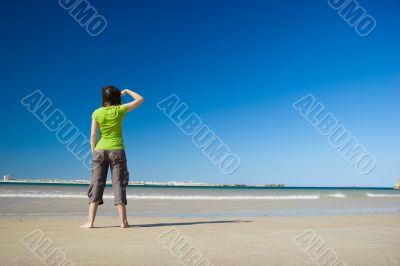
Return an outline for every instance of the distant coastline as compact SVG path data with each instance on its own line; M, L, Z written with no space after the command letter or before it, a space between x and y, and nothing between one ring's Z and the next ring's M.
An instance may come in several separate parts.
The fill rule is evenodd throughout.
M282 188L286 186L283 184L270 184L256 185L252 186L244 184L218 184L191 182L184 182L172 181L164 182L134 181L129 182L129 186L151 186L155 187L160 186L164 187L168 186L173 187L232 187L236 188L240 187L253 188L259 187L264 188ZM91 181L87 180L62 180L40 179L12 179L0 181L0 184L33 184L56 185L89 185ZM106 185L111 185L111 181L107 181Z
M393 187L385 187L351 186L326 187L310 186L286 186L283 184L267 184L257 185L235 184L218 184L204 183L182 182L173 181L165 182L132 181L130 181L128 186L133 187L171 187L194 188L230 188L237 189L235 188L252 189L393 189ZM85 180L62 180L40 179L11 179L13 180L0 181L0 185L60 185L83 186L89 185L91 181ZM111 187L111 182L107 181L106 185Z

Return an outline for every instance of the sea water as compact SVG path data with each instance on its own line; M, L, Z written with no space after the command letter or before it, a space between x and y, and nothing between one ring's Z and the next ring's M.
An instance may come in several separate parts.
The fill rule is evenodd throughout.
M140 216L149 213L153 215L174 215L187 216L195 214L200 215L222 215L226 214L243 216L246 212L249 216L283 215L298 215L380 213L400 213L400 190L389 188L364 188L298 187L271 188L263 187L209 187L187 186L183 187L171 186L155 186L131 185L127 187L128 209ZM0 211L1 215L14 214L38 213L47 209L41 205L47 202L56 203L60 205L58 209L50 206L47 210L62 214L65 209L69 213L85 213L88 199L87 194L89 184L55 184L33 183L19 183L5 182L0 184ZM103 199L112 206L113 198L112 186L108 185L105 190ZM106 207L106 211L111 211L111 207ZM31 206L27 211L26 205ZM76 206L72 210L71 205Z

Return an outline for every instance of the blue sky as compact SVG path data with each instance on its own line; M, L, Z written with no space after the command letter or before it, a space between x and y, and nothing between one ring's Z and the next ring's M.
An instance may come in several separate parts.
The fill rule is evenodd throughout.
M393 0L380 1L366 0L358 1L376 20L377 26L369 36L361 37L324 1L111 1L94 1L90 2L108 22L105 32L93 38L55 1L9 1L2 1L2 41L0 45L2 82L3 125L0 134L0 174L10 174L16 178L69 178L89 179L90 172L20 103L20 99L38 88L85 134L89 137L91 113L101 104L101 86L108 84L137 91L145 97L145 103L125 118L123 131L131 180L160 181L178 180L198 182L259 184L264 183L281 183L302 186L391 186L400 176L400 126L398 122L400 87L400 2ZM156 103L173 93L177 94L241 159L241 166L235 174L226 176L156 107ZM360 174L292 107L292 103L311 92L377 159L375 171L366 176Z

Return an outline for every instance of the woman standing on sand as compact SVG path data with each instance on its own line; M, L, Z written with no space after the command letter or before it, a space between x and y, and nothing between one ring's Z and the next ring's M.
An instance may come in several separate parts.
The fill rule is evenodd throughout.
M127 169L125 150L122 134L122 123L126 113L131 111L140 105L145 100L142 96L130 90L126 89L122 91L113 86L105 86L102 90L102 106L94 111L92 115L91 134L92 164L92 175L91 182L88 193L89 201L89 208L88 221L80 227L92 228L95 218L98 205L103 204L103 193L105 188L108 169L110 167L112 174L112 185L114 193L114 203L117 207L121 221L121 227L126 228L130 226L127 220L126 209L125 205L127 204L126 191L129 180L129 173ZM121 96L126 94L130 95L134 100L126 104L121 104ZM100 138L97 142L97 132L100 127Z

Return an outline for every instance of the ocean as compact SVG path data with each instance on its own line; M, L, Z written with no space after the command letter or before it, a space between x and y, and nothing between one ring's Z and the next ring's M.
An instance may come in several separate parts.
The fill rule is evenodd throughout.
M389 213L400 213L400 190L389 188L343 188L321 187L292 187L278 188L256 187L198 187L154 186L130 185L127 190L128 210L137 215L143 215L186 216L196 214L200 216L229 214L242 216L246 214L252 216L280 215L335 214ZM35 214L42 212L60 214L64 213L73 214L84 214L87 206L87 192L89 185L82 184L5 183L0 183L0 215L25 215L30 213ZM106 203L105 211L112 212L113 192L109 184L105 190L103 198ZM46 203L57 204L57 209L52 206L46 207Z
M213 187L183 186L181 187L173 186L133 185L129 185L127 192L128 198L133 199L176 200L315 200L327 198L385 198L400 197L400 190L396 190L392 188L354 188L332 187L287 187L279 188L257 187ZM2 182L0 185L0 198L14 198L18 197L25 198L87 198L87 192L89 185L85 184L56 184L34 183L20 183ZM113 198L111 186L112 185L108 184L104 194L104 199Z

